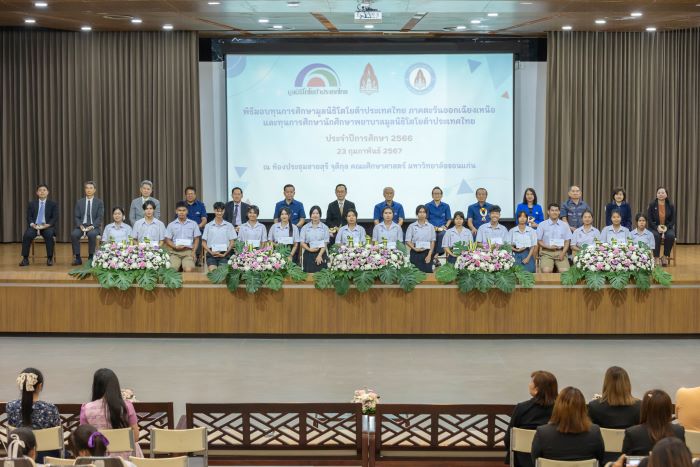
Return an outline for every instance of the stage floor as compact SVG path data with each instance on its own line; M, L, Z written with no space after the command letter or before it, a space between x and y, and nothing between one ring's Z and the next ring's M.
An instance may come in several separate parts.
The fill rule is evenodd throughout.
M667 269L675 280L670 288L654 288L646 293L631 287L621 291L609 289L594 293L582 286L563 288L558 274L537 274L535 289L519 289L508 295L498 292L461 294L454 285L438 284L432 275L411 293L406 294L395 286L378 285L363 295L353 290L345 297L339 297L332 291L316 291L311 279L301 284L288 283L279 293L266 290L252 296L241 290L232 295L221 285L211 284L202 272L184 274L184 288L174 291L159 288L151 294L135 287L125 292L101 289L94 280L81 281L70 277L70 244L58 244L56 266L46 267L44 256L28 267L19 268L19 244L0 245L0 332L12 334L43 333L81 334L290 335L535 335L700 334L700 316L695 311L700 299L700 246L677 246L677 263ZM44 245L38 245L37 254L44 254Z

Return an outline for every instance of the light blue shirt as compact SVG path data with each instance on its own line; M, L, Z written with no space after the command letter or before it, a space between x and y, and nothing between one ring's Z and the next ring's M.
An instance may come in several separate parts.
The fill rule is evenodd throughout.
M232 224L224 220L223 219L221 224L217 224L215 219L206 224L201 238L207 242L207 245L211 250L214 245L226 245L227 249L231 241L236 239L237 235Z
M295 224L290 224L289 222L287 226L282 226L280 222L273 224L270 229L268 235L268 240L269 240L275 243L280 243L280 238L292 238L292 243L298 243L300 239L299 230ZM289 226L291 225L292 229L292 233L290 236Z
M161 241L165 238L166 228L163 222L155 218L149 224L144 217L135 222L132 231L132 235L140 242L144 242L147 237L149 241L152 241L156 243Z
M519 249L525 247L528 243L530 248L537 245L537 236L536 231L532 228L526 224L524 231L520 231L519 227L517 225L509 230L506 242Z
M252 241L260 241L262 245L265 242L267 237L267 231L265 227L262 223L256 222L255 226L252 226L249 221L240 225L238 235L238 239L243 242Z
M417 221L410 224L407 230L405 238L407 242L417 243L418 242L432 242L436 241L436 235L434 226L428 222L421 224Z
M330 239L330 233L329 229L326 225L321 222L314 226L312 221L303 226L299 234L301 241L309 245L312 242L322 241L327 244Z
M457 232L456 227L453 227L447 230L443 239L442 244L443 247L452 248L457 242L463 242L467 244L473 240L473 237L470 230L464 225L461 232Z
M582 247L584 245L594 245L596 240L600 240L601 236L601 232L596 228L592 226L588 232L584 231L584 226L581 226L574 231L572 237L572 246Z
M128 241L128 240L132 233L132 228L128 225L123 222L118 227L116 223L112 223L106 226L102 234L102 238L106 241L111 242L115 242L119 243L123 241Z
M552 247L552 240L572 240L572 233L568 224L560 219L555 222L550 219L547 219L537 226L537 236L538 240L543 242L545 246L549 248Z
M655 239L651 231L647 229L640 233L636 228L630 232L630 237L635 245L640 242L644 243L649 246L650 250L655 248Z
M170 223L166 229L165 236L166 239L171 239L174 243L176 240L185 239L194 240L195 237L200 237L201 235L198 224L190 219L186 219L185 222L180 222L178 218Z
M617 243L626 243L628 238L630 238L630 233L628 229L624 226L620 226L618 230L615 230L612 225L603 228L601 232L600 238L601 242L606 243L610 243L614 238Z
M398 242L403 241L403 232L401 228L398 224L394 222L387 228L384 222L382 222L374 226L373 231L372 237L373 241L382 242L384 238L388 242Z
M476 238L476 241L480 243L491 241L493 243L498 243L498 239L500 239L500 244L506 243L508 236L508 229L504 226L498 223L495 227L489 222L478 227Z
M357 225L351 230L347 225L343 225L339 230L336 237L336 242L340 244L348 244L348 238L352 237L354 245L365 244L366 233L365 229L361 225Z

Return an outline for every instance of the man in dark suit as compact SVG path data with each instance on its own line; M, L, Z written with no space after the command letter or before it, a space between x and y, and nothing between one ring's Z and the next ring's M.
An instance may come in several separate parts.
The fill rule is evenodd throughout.
M101 231L104 214L104 205L103 201L95 197L96 185L94 181L88 181L84 183L85 197L77 200L74 210L74 228L71 234L72 247L74 258L73 265L78 265L83 264L80 255L80 239L87 236L88 242L88 251L89 255L88 259L92 260L95 251L97 238Z
M234 225L236 232L238 232L240 225L248 221L247 215L249 207L249 205L242 201L242 197L243 193L241 187L235 187L232 191L232 201L227 202L224 213L224 220Z
M334 236L340 226L346 225L346 221L345 217L350 209L355 209L354 203L345 199L347 192L347 187L343 184L338 184L335 189L335 192L337 199L329 204L326 213L327 213L326 224L331 230L331 236Z
M39 184L36 189L37 200L30 201L27 208L27 228L23 235L22 242L22 260L19 266L28 266L29 262L28 257L31 244L34 239L39 235L43 237L46 245L47 255L47 265L52 267L54 255L54 238L59 215L58 205L54 201L48 200L49 190L47 185L43 184Z

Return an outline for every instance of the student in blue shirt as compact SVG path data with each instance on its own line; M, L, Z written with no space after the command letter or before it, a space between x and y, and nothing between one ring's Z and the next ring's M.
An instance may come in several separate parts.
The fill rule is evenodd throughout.
M613 189L611 202L606 205L605 210L605 218L606 226L612 225L611 215L613 210L617 209L620 213L622 218L621 225L630 230L632 229L632 217L630 205L626 201L626 191L621 187L617 187Z
M284 207L288 208L291 213L291 222L301 229L305 222L306 214L302 203L294 199L295 193L295 188L293 184L288 184L283 187L284 199L276 203L274 214L274 221L275 223L279 222L279 216L280 210Z
M402 226L405 218L404 210L401 204L393 200L395 193L394 189L391 187L384 187L383 194L385 201L375 205L373 214L374 224L377 225L383 220L383 215L384 209L388 207L392 209L393 213L393 222L397 224L400 228Z
M478 188L476 191L477 202L469 206L467 212L467 225L473 236L475 238L477 234L478 228L482 225L490 222L490 210L492 206L491 204L486 202L488 194L487 190L484 188Z
M207 212L204 203L197 199L197 195L195 187L189 185L185 190L185 201L187 209L187 218L198 224L200 236L207 223ZM199 264L202 252L201 245L201 241L196 251L196 263Z
M527 225L534 229L544 220L544 216L542 206L538 204L536 192L533 188L527 188L524 193L522 203L518 204L516 208L516 212L520 212L522 211L526 213L528 217Z
M436 265L439 265L437 256L443 253L442 242L445 233L452 223L450 206L446 203L442 202L443 191L438 185L432 189L432 201L426 204L427 214L427 221L434 226L436 233L436 237L435 252L434 256Z

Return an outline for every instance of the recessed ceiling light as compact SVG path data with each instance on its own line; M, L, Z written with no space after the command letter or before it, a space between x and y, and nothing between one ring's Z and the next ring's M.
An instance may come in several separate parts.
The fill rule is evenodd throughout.
M481 24L481 20L471 20L470 23L473 24Z
M263 18L262 18L258 20L258 22L264 24L269 23L269 19Z
M595 22L595 24L601 25L606 24L606 20L602 19L596 19Z
M218 1L210 1L209 0L208 5L220 5L220 2Z
M530 2L520 2L521 5L531 5L534 3Z
M48 6L48 3L46 2L35 2L34 5L39 8L44 8Z
M272 28L275 29L282 29L285 27L282 25L273 25Z
M566 26L562 26L562 30L568 31L572 30L572 26L568 25L564 25Z
M87 32L92 30L92 27L90 26L82 26L81 29L82 31L86 31Z
M162 26L162 29L167 30L173 30L173 28L174 28L172 24L166 24Z
M300 6L300 2L298 1L288 1L287 4L288 7L298 7Z
M374 25L372 24L365 24L364 27L366 29L373 29L374 27Z
M488 13L487 16L492 17L498 17L499 15L499 13L495 13L496 12L492 13Z
M463 30L467 29L467 27L463 25L460 25L455 27L456 30Z
M141 24L143 22L142 19L138 18L133 18L132 20L131 18L131 23L136 24Z
M36 20L31 18L28 18L23 21L27 24L35 24L36 22Z
M631 15L633 17L639 17L643 16L643 13L641 12L632 12Z
M653 27L648 27L647 26L646 31L650 32L654 32L657 31L657 28L652 26Z

